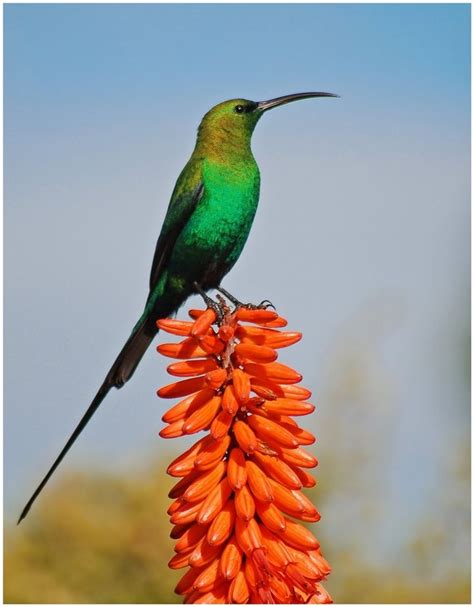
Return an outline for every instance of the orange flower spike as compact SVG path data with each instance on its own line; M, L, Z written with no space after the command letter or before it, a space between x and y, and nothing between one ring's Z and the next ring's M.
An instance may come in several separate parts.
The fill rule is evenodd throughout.
M245 485L235 493L235 508L237 516L243 520L247 521L251 520L254 516L255 512L255 502L247 486Z
M185 477L181 478L172 488L168 493L168 497L172 499L181 498L189 486L198 478L199 474L200 473L196 472L190 474Z
M220 571L223 578L227 580L233 579L237 574L241 567L242 559L242 551L238 544L234 535L226 545L222 553L220 560Z
M192 413L190 416L185 422L183 426L183 431L187 434L195 433L209 426L219 410L221 405L221 396L214 396L211 400Z
M237 399L233 385L230 384L226 386L223 396L222 403L222 408L230 414L230 415L235 416L240 407L240 403Z
M221 480L225 473L227 464L223 461L220 461L215 467L204 473L198 475L196 479L185 491L182 497L184 501L193 502L204 500L208 495L210 491L216 487Z
M177 335L182 336L188 336L190 335L193 324L191 321L185 321L173 319L165 318L167 319L159 319L156 324L158 328L168 333Z
M223 341L227 343L228 342L233 338L234 334L234 328L228 325L222 325L221 327L220 325L218 332L219 338Z
M237 575L232 581L230 585L227 597L229 603L236 604L242 604L247 603L250 595L249 588L244 573L241 569Z
M171 375L179 377L188 377L201 375L217 369L217 362L212 359L196 359L170 364L167 368L167 372Z
M234 423L233 428L234 435L237 442L241 448L244 452L249 454L254 452L257 447L257 438L252 430L248 425L248 424L240 420Z
M293 435L300 445L310 445L315 443L316 439L314 435L308 431L298 426L294 421L289 419L287 422L284 418L280 418L279 423Z
M279 424L269 419L259 415L253 415L247 418L248 423L257 436L263 440L270 440L278 443L286 447L293 448L298 447L299 443L292 433Z
M222 368L218 368L206 374L205 379L207 385L212 389L217 390L220 388L227 378L227 371Z
M196 392L205 387L205 377L199 377L188 379L170 384L159 389L157 393L161 398L173 398L185 396Z
M247 401L250 395L250 379L247 373L239 369L234 369L232 374L232 378L234 389L235 395L238 401L243 404Z
M207 540L210 545L218 545L223 543L230 536L233 531L235 516L235 508L233 500L229 500L212 522L207 531Z
M230 453L228 463L228 468L227 472L228 476L228 481L233 490L236 491L242 488L247 483L247 471L245 463L245 456L243 451L238 448L234 448Z
M199 524L209 524L213 519L222 509L231 495L232 490L226 478L224 478L208 495L204 501L196 519Z
M295 497L294 492L288 489L272 479L267 479L272 489L274 497L274 505L284 512L290 513L295 516L304 512L304 505Z
M192 326L191 333L193 337L205 335L209 330L211 326L216 320L216 315L215 311L211 308L207 308L195 321Z
M243 359L247 359L256 363L269 363L275 361L277 358L277 354L275 350L267 346L262 346L249 343L238 343L234 350L237 355Z
M262 325L266 328L281 328L286 327L288 323L286 319L280 316L279 316L275 319L270 321L262 322L258 323Z
M228 584L222 581L215 585L213 589L206 593L201 594L194 600L191 602L198 604L221 604L225 603L226 598L228 590Z
M321 584L315 584L316 592L308 599L307 604L328 604L333 602L332 599L326 590L322 586Z
M302 338L302 334L298 332L284 332L272 329L257 327L239 325L236 330L235 335L239 339L244 343L248 343L251 342L257 345L264 345L276 349L286 347L298 342Z
M272 502L274 499L274 494L271 486L265 474L254 462L247 460L246 462L246 466L248 478L248 483L251 491L258 500L265 502Z

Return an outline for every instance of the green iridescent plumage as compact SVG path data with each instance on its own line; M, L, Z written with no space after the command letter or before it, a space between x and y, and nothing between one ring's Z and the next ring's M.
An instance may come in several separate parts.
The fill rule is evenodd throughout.
M146 350L157 332L156 321L175 312L196 289L196 282L204 291L218 286L225 275L233 266L241 253L249 234L258 204L260 184L259 170L251 150L251 137L256 124L265 111L292 101L314 97L336 97L329 93L299 93L261 102L238 99L223 102L211 109L204 117L199 127L196 145L192 155L177 180L157 244L150 276L150 288L144 311L101 386L97 394L64 447L21 513L19 523L24 518L42 489L112 387L120 388L132 375Z

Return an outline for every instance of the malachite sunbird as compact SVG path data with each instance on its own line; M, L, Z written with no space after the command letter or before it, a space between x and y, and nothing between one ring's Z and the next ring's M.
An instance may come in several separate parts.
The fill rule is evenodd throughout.
M151 270L149 292L144 311L103 382L97 394L62 450L22 511L18 523L24 518L42 489L112 387L120 388L130 379L146 350L158 331L156 321L172 314L197 290L196 283L204 292L217 287L238 259L248 237L258 205L260 184L260 172L251 150L251 137L257 123L263 114L270 109L295 101L318 97L339 97L335 94L323 92L308 92L282 96L263 102L235 99L222 102L206 113L199 126L194 151L177 180L157 243Z

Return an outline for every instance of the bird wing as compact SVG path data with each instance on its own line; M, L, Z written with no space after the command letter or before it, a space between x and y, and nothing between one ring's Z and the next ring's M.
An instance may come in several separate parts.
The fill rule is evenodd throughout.
M190 183L183 171L175 187L156 246L150 276L150 295L151 295L159 280L162 270L166 265L175 243L179 235L185 226L195 209L204 192L204 187L202 182L199 177L196 185Z

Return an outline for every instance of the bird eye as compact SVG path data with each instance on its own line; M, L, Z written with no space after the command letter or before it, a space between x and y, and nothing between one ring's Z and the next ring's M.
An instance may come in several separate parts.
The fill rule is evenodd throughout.
M240 114L244 111L244 107L241 105L237 105L236 107L235 105L235 109L234 107L236 113Z

